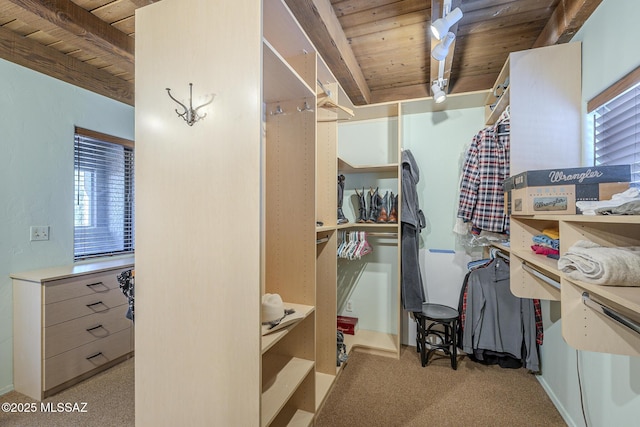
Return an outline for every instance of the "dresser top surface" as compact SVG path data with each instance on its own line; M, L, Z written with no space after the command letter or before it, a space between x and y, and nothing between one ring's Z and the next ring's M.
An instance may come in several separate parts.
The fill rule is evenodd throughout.
M89 263L52 267L10 274L10 277L13 279L40 283L55 280L63 279L76 276L91 274L114 269L132 267L134 266L134 257L127 257L113 260L97 261Z

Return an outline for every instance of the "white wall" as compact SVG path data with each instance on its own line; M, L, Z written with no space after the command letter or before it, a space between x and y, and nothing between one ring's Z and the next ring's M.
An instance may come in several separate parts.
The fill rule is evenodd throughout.
M545 327L544 344L541 349L542 374L540 380L569 425L584 426L577 371L579 367L587 422L590 427L609 426L637 426L640 413L640 358L581 351L577 351L566 344L562 338L559 302L546 302L542 304ZM582 41L582 75L583 117L586 117L586 102L640 65L640 51L637 44L640 39L640 2L621 0L604 0L577 34L572 41ZM587 148L583 160L584 165L589 164L591 156ZM589 147L589 141L585 140L584 146ZM585 139L590 137L585 131ZM585 121L585 130L589 126Z
M73 204L74 168L73 163L74 125L129 139L134 138L134 119L132 107L51 78L0 59L0 196L3 208L0 212L0 395L13 389L12 302L12 286L9 273L57 265L73 263ZM33 225L50 225L50 241L29 242L29 228Z

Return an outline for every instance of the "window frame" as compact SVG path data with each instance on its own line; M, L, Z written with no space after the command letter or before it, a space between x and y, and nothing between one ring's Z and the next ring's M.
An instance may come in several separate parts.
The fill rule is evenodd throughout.
M595 122L598 108L599 109L611 101L631 90L640 90L640 66L639 66L587 102L587 114L590 137L591 149L593 157L592 161L595 166L596 160L596 137ZM640 168L640 163L636 162L631 167L632 176L635 171L636 176ZM636 116L638 125L640 126L640 114ZM634 181L633 177L634 185L638 185L638 180Z
M73 233L74 261L80 261L93 258L121 255L135 254L135 165L134 161L135 145L134 141L75 126L74 133L74 221ZM76 226L76 202L77 192L78 154L76 146L78 138L90 139L104 143L116 144L124 147L123 158L125 163L124 186L124 192L125 200L122 206L123 218L129 218L130 231L123 227L122 250L114 250L95 252L79 251L76 239L76 233L80 228L91 229L97 229L101 226L96 222L100 212L108 212L111 205L97 206L100 202L94 193L88 197L95 197L93 206L89 206L92 211L89 224ZM86 170L91 173L95 188L99 191L99 185L95 185L99 178L100 173L109 171L107 167L94 169L81 167L80 170ZM127 161L131 163L127 167ZM126 200L128 195L132 197ZM125 190L131 188L130 192ZM129 182L133 179L133 183Z

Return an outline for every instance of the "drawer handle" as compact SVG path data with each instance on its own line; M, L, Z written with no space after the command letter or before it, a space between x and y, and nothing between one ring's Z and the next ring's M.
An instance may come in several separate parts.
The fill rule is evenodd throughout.
M97 329L102 328L103 328L103 325L101 324L99 325L98 325L94 327L86 329L87 332L90 332Z
M109 288L102 282L97 282L95 283L87 284L85 285L94 291L95 292L108 292L109 290ZM93 287L94 286L101 286L105 288L106 289L101 291L99 290L94 290Z
M99 301L91 304L87 304L86 306L91 309L95 312L101 312L108 311L109 309L109 307L101 301ZM101 304L105 306L106 308L102 310L94 310L93 307L97 305L101 305Z
M99 352L95 354L90 356L86 357L86 360L90 360L94 358L102 355L102 352Z

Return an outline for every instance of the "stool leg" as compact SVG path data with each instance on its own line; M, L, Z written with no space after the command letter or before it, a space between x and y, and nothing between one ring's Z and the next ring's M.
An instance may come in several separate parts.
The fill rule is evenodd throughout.
M420 335L421 337L420 330L420 320L418 316L416 315L414 315L416 323L416 351L419 352L420 352L420 344L421 340Z
M451 354L451 364L453 369L457 371L457 338L456 334L457 328L457 319L454 319L452 323L453 324L452 329L453 327L452 334L452 344L453 346Z
M426 367L426 334L425 330L426 326L426 319L423 317L421 317L420 322L421 335L420 339L420 347L421 363L422 367Z

